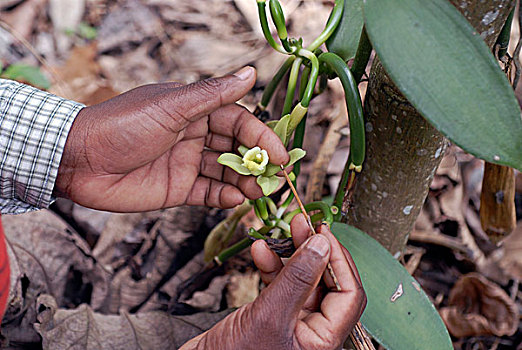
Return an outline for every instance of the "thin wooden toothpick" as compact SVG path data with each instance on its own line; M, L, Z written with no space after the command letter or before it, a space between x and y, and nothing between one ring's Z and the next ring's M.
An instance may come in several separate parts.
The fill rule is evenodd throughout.
M375 350L374 346L366 332L362 326L360 322L357 322L352 331L350 338L354 345L357 350ZM284 169L283 165L281 165L281 169L286 180L297 201L300 208L313 235L317 233L316 232L311 221L310 217L307 213L301 200L293 184L288 175ZM335 285L337 292L342 290L337 278L329 261L327 267L329 273Z
M286 179L294 195L303 214L313 235L317 234L312 223L310 217L307 213L302 202L299 197L295 188L292 182L288 176L288 175L281 164L281 168ZM327 268L332 279L335 285L337 291L341 291L341 287L330 263L328 261Z

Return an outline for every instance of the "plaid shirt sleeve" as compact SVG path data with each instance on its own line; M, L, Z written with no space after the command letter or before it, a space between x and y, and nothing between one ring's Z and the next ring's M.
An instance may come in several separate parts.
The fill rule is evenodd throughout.
M47 207L54 201L52 193L64 147L72 123L77 114L84 106L78 103L64 99L23 84L8 80L0 79L0 213L5 214L16 214Z

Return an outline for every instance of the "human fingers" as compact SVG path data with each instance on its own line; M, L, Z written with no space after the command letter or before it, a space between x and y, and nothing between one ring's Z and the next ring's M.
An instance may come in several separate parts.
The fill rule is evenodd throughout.
M325 237L316 235L309 238L294 254L270 285L262 291L259 298L254 302L254 306L258 305L262 311L270 314L272 318L277 320L283 324L290 325L295 324L300 313L311 295L316 288L326 267L330 253L330 248L328 240Z
M262 281L268 286L276 277L283 267L283 263L276 253L272 251L264 240L258 240L251 246L251 253L255 264L259 269Z
M282 261L277 254L270 249L265 241L259 240L252 245L251 252L254 262L259 269L263 281L267 286L273 281L280 272L283 267ZM303 306L303 313L315 312L320 304L322 293L322 288L320 286L314 290L306 302ZM298 244L301 245L306 239L309 231L305 221L304 222L298 219L295 219L291 225L292 236L295 244L296 237L302 237L302 241Z
M359 282L348 261L344 253L340 244L330 232L328 228L322 228L320 235L326 237L329 241L331 246L330 263L335 274L341 290L338 292L331 277L327 276L325 280L326 285L330 288L330 292L325 295L320 308L321 312L313 313L306 317L305 322L317 334L331 334L333 343L342 342L347 336L359 318L366 304L366 297L362 286Z
M328 226L329 225L323 224L318 227L318 233L324 234L332 243L337 253L338 249L340 249L349 265L352 273L356 279L359 284L362 285L361 279L359 273L352 256L348 251L335 237Z
M254 67L245 67L234 73L221 77L202 80L166 91L160 100L156 100L155 104L174 118L179 119L178 122L185 125L207 115L222 106L234 103L248 93L255 83L256 73Z
M188 205L201 205L225 209L234 207L242 203L245 198L239 189L234 186L216 180L201 176L197 177L191 190L185 202Z
M249 148L256 146L266 150L269 156L271 163L276 165L285 164L290 160L286 149L279 138L273 131L244 108L234 104L232 104L218 109L209 116L209 131L212 133L237 140L241 144ZM207 147L212 140L207 139Z
M362 285L361 277L353 259L353 258L349 252L345 247L341 245L342 250L344 255L345 255L346 259L348 262L355 276L359 283L360 284Z
M304 243L309 236L311 232L309 228L308 224L303 214L301 213L293 218L291 222L291 229L294 245L297 249L302 243Z

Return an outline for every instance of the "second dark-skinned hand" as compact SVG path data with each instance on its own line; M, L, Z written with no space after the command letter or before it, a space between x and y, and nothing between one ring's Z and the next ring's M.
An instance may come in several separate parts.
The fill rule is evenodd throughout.
M299 214L292 220L291 229L296 246L300 246L285 266L277 255L270 250L265 242L261 240L256 241L252 247L252 256L261 273L262 280L268 285L253 302L242 307L225 318L208 331L186 343L180 350L238 350L259 349L282 350L327 350L340 349L364 310L366 303L366 297L356 267L350 254L336 239L327 226L322 225L318 230L318 234L308 239L309 230L303 215ZM329 260L342 290L337 292L333 281L325 271Z
M242 203L245 198L258 198L263 194L253 176L242 176L216 162L221 152L232 152L240 144L250 147L259 146L268 152L271 163L278 165L289 162L288 155L281 141L268 127L258 120L244 108L235 103L253 87L256 78L255 69L246 67L232 75L201 81L187 85L171 83L149 85L137 88L100 104L82 109L75 119L68 136L55 185L55 195L67 197L84 206L102 210L129 212L152 210L186 204L230 208Z

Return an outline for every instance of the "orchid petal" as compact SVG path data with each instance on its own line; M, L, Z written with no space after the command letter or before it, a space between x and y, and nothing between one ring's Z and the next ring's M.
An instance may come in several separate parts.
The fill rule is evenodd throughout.
M225 153L221 155L220 155L217 161L221 164L227 166L231 168L238 173L242 175L251 175L251 171L245 167L243 165L243 160L240 156L230 153Z
M266 177L264 176L258 176L256 181L259 186L260 186L262 190L264 195L267 196L269 195L276 190L279 185L280 181L278 180L280 179L275 176Z

